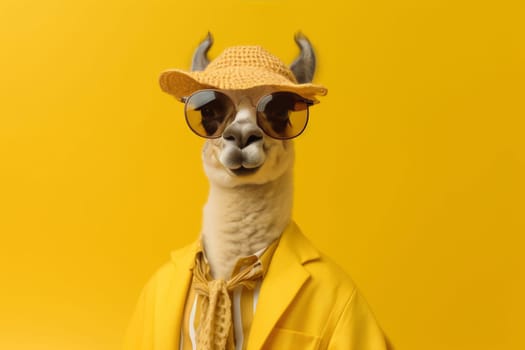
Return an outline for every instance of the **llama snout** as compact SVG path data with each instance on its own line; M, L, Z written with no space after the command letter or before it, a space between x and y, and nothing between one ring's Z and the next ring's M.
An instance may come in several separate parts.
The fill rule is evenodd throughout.
M231 142L224 142L222 150L220 152L219 160L223 166L229 169L234 170L241 168L252 169L258 168L264 163L266 156L264 151L262 139L257 141L249 143L249 144L242 148Z

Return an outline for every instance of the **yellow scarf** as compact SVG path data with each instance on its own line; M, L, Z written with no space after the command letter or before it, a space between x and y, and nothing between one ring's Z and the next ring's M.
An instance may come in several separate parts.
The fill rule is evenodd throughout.
M197 350L231 350L235 349L232 323L232 311L230 293L238 287L243 286L248 289L255 288L256 283L263 275L263 269L260 260L255 256L253 256L253 262L248 267L241 270L230 279L226 281L222 279L214 280L211 276L208 265L206 263L201 251L196 257L196 262L193 272L193 283L196 293L202 295L201 302L201 310L202 310L199 328L197 332Z

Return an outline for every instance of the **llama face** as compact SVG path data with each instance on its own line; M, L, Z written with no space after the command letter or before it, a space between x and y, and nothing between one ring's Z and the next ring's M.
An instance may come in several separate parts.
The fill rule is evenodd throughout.
M165 91L174 95L186 103L186 117L189 125L196 134L207 138L202 154L205 171L211 182L227 187L234 187L242 185L260 185L274 180L291 171L294 157L293 143L290 139L299 135L304 129L308 120L308 106L313 105L314 95L325 94L327 89L317 88L309 91L313 99L308 100L298 95L291 97L278 93L279 97L275 96L276 88L270 86L280 86L285 77L286 84L306 84L312 81L316 63L314 51L308 39L300 33L296 34L295 41L300 49L300 54L288 68L275 57L259 47L239 47L218 57L212 64L206 55L214 41L210 33L197 47L192 60L192 71L198 71L199 75L190 77L180 72L168 72L161 78L161 85ZM264 66L264 77L270 72L281 77L272 76L271 82L265 82L263 86L259 80L248 89L219 91L218 95L211 95L212 102L219 96L225 99L228 107L218 113L216 108L207 108L210 95L200 95L203 99L194 105L193 115L188 118L188 105L194 95L186 96L173 86L182 86L176 84L200 85L202 90L210 86L221 86L212 75L231 65L239 68L232 77L241 72L261 71ZM268 97L272 94L267 103L282 106L283 101L286 110L291 113L282 118L283 113L276 113L270 118L266 108L261 114L262 97ZM200 80L209 75L210 81ZM209 115L205 119L201 118L205 114ZM252 62L258 58L261 62ZM171 85L170 76L174 78ZM258 122L257 118L263 115Z
M260 98L276 90L269 87L258 87L245 90L225 91L235 104L231 119L226 125L220 137L206 140L202 154L205 171L210 181L228 187L251 184L261 184L272 181L281 176L292 167L294 155L292 140L279 140L268 136L257 123L256 105Z

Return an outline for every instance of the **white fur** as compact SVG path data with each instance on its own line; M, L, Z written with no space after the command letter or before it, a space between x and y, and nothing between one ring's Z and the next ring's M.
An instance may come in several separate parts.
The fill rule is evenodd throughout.
M292 142L272 139L261 132L262 138L241 149L225 138L208 140L204 147L202 157L206 174L210 182L210 191L203 215L202 241L214 278L228 279L238 258L252 254L265 247L278 238L291 219L293 192L293 169L294 151ZM241 134L257 128L254 105L262 94L268 92L268 88L229 92L238 103L237 114L231 124ZM256 172L246 175L236 175L234 171L242 166L248 169L257 168Z

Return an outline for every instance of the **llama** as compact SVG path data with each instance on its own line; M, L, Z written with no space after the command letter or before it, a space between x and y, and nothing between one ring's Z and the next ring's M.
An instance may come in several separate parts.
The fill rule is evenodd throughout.
M159 270L144 289L128 331L126 348L147 350L190 349L363 349L388 349L386 338L350 278L338 267L313 247L292 220L294 147L292 139L300 135L307 124L309 107L318 102L316 96L326 94L326 88L311 83L316 63L313 47L304 35L299 34L294 38L302 52L289 69L277 58L258 46L234 47L226 50L212 62L206 56L213 42L210 34L196 49L192 63L192 71L168 70L161 75L160 83L163 90L185 103L185 114L189 127L197 134L206 138L202 153L203 168L210 182L210 192L203 211L202 231L198 243L173 253L171 262ZM251 302L241 310L240 293L247 293ZM240 269L238 264L250 256L255 263ZM194 329L195 311L201 309L198 327ZM263 259L269 247L274 247L268 261ZM246 309L253 314L247 322L244 315Z

